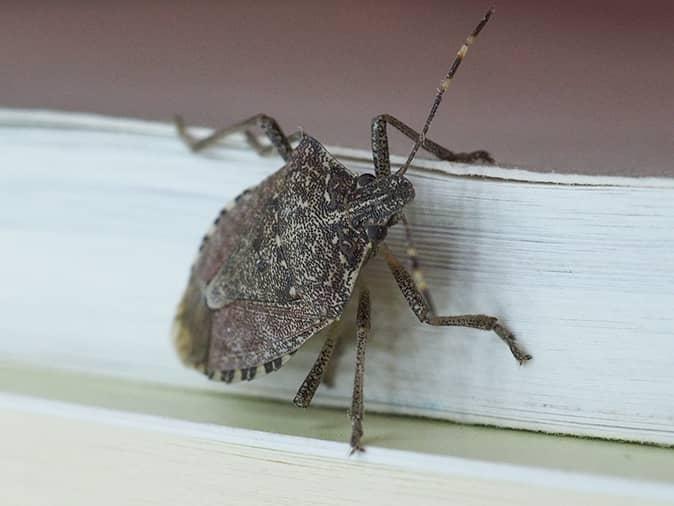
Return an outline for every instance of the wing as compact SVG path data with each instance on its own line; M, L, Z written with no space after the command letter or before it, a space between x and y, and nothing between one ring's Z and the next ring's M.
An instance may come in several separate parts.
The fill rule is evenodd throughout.
M243 194L231 209L222 214L203 244L176 319L176 339L183 360L193 365L203 364L207 369L220 371L261 366L293 352L311 336L340 317L351 295L358 274L369 252L369 242L363 232L351 228L346 219L345 208L356 177L329 154L315 139L305 136L286 165L255 188Z

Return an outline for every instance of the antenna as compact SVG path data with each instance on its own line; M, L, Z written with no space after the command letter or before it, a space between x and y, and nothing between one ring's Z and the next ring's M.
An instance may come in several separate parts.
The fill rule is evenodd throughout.
M469 47L474 41L487 23L495 10L492 6L470 35L466 39L464 43L458 52L446 75L436 93L431 108L421 132L416 142L405 163L397 172L398 177L404 175L408 169L417 152L425 141L427 132L441 102L444 94L448 89L454 76L467 52Z

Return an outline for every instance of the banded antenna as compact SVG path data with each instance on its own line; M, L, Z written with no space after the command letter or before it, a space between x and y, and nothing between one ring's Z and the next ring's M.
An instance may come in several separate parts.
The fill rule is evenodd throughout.
M493 14L495 9L492 6L470 35L466 39L464 43L459 50L446 75L436 93L429 113L422 130L405 163L397 172L398 177L404 175L408 169L417 152L425 141L427 132L441 102L444 94L448 89L454 76L465 56L469 47L475 40Z

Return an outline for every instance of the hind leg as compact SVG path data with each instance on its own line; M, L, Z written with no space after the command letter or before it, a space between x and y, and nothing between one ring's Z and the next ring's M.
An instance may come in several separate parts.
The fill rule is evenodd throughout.
M212 146L224 138L232 134L242 132L246 135L247 142L259 151L264 148L260 145L256 138L250 131L251 128L257 127L261 129L269 139L272 145L278 152L283 159L287 161L292 151L290 141L276 121L276 120L264 114L257 114L257 115L235 124L218 129L206 137L201 139L196 139L190 135L181 116L174 117L177 130L180 137L192 151L197 152Z

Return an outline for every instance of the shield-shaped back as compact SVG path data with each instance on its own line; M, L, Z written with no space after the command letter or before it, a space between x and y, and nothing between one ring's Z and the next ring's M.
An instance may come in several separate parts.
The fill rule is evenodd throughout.
M349 200L356 188L356 176L340 163L315 139L305 135L284 167L238 197L233 205L222 213L205 239L196 261L176 319L176 339L181 356L186 363L212 371L222 371L263 366L293 352L314 334L340 317L351 296L358 274L370 251L370 245L366 232L351 227L346 212Z

